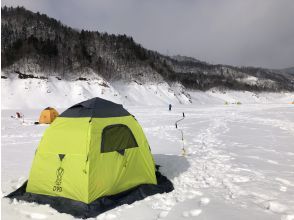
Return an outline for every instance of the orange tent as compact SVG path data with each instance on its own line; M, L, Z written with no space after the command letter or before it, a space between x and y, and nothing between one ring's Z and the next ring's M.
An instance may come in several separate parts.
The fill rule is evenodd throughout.
M46 108L42 111L40 115L39 122L41 124L51 124L59 114L54 108L48 107Z

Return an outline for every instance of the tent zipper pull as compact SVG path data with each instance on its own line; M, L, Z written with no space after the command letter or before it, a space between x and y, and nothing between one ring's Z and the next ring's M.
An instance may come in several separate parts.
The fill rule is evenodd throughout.
M83 170L84 173L87 174L86 166L87 166L88 159L88 155L87 155L85 163L85 166Z

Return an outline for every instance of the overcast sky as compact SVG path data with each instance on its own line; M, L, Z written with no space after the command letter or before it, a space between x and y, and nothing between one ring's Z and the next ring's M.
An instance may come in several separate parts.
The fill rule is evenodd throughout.
M103 32L125 34L133 37L135 41L149 49L156 50L162 53L170 55L180 54L194 57L201 60L216 64L220 63L225 64L258 66L270 68L281 68L294 66L294 0L83 0L2 0L2 5L15 6L20 5L35 12L39 11L59 20L63 23L72 27L82 29L97 30Z

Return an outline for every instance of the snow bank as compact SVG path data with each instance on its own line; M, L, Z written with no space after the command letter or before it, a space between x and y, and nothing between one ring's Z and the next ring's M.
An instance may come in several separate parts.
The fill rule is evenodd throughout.
M20 80L16 74L12 74L5 79L1 79L2 99L2 109L17 109L21 108L30 109L44 108L49 106L53 106L57 108L66 108L81 101L95 97L100 97L119 103L130 105L160 105L175 104L179 103L186 104L190 103L189 97L186 96L182 86L175 84L171 86L166 83L151 83L143 85L137 82L127 83L122 81L110 84L101 78L97 77L91 80L80 80L70 81L60 80L56 77L49 77L48 79L30 78Z
M170 85L166 82L156 83L148 83L144 84L134 81L132 83L121 81L109 83L99 76L92 77L89 81L82 77L80 80L73 80L71 81L61 80L57 77L50 77L46 79L35 78L19 79L17 74L11 74L1 80L2 97L2 109L31 109L44 108L50 106L58 108L67 108L72 105L81 101L95 97L100 97L129 106L135 105L158 106L171 104L176 105L182 104L186 105L193 104L235 104L239 102L243 104L266 103L275 103L286 104L294 101L294 93L256 93L245 91L222 91L215 89L206 92L186 90L181 84L175 83Z

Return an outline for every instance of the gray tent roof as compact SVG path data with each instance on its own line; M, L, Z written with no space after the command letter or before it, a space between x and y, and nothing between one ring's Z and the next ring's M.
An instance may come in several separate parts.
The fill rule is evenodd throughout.
M96 97L82 102L75 105L74 105L63 112L59 117L87 117L98 118L117 117L132 115L126 110L125 110L121 104L117 104L113 102L100 98Z

